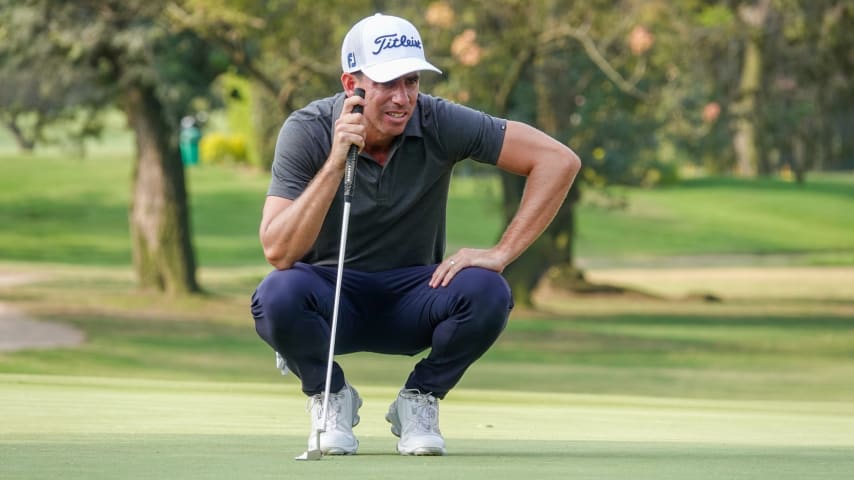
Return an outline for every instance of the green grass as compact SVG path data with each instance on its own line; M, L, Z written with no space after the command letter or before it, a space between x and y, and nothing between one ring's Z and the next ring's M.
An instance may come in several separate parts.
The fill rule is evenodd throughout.
M627 202L624 208L611 208L615 201L592 192L579 210L579 233L577 251L581 256L621 258L625 259L679 255L763 254L811 254L819 260L835 257L838 262L852 264L854 257L854 174L812 174L804 186L776 179L753 180L722 178L689 180L673 186L647 190L616 188L610 193Z
M207 296L171 300L135 290L129 262L126 212L129 158L95 154L85 160L68 160L49 155L0 160L0 221L13 227L0 230L0 260L14 260L8 268L43 274L45 282L0 291L0 301L10 301L42 318L73 324L85 332L89 341L78 348L0 354L0 372L116 376L223 381L275 381L269 350L255 337L247 307L249 295L268 269L259 252L256 231L267 175L233 168L193 168L187 181L192 197L194 229ZM854 399L854 369L852 291L844 286L854 284L852 270L827 268L810 273L801 270L768 268L747 271L704 269L604 270L596 267L587 272L592 280L626 285L675 299L708 292L725 300L721 303L580 299L546 296L537 301L545 312L516 312L503 338L462 382L461 387L706 398L752 398L790 400ZM845 253L845 241L854 224L845 220L854 175L816 176L805 188L777 181L749 182L728 179L698 180L660 190L632 190L628 211L614 211L597 208L595 195L582 207L581 216L608 233L593 252L609 252L617 258L634 258L667 253L715 255L700 246L724 244L737 233L754 236L764 252L790 251L773 242L780 237L808 253L816 236L827 240L813 250L817 255L831 247ZM449 204L451 245L486 245L497 235L496 184L476 178L459 178ZM417 359L405 359L388 367L381 356L353 355L340 360L366 384L395 385ZM738 216L774 215L781 203L811 211L816 232L787 233L779 224L751 230L737 226ZM668 243L681 224L673 221L661 236L631 235L626 225L654 214L669 217L693 207L695 215L685 217L685 242L694 246L684 251ZM714 205L724 205L725 190L749 204L729 215L716 215ZM711 226L733 218L723 234ZM581 242L598 231L589 227Z
M542 311L515 311L503 336L462 381L462 388L601 394L621 394L700 398L784 400L854 400L854 331L854 292L849 290L828 301L821 296L828 282L854 285L854 268L840 267L833 272L808 277L798 268L781 268L774 271L779 282L793 284L799 281L803 296L785 300L768 296L760 286L753 294L744 289L740 298L713 287L708 293L721 297L723 302L709 303L665 291L673 300L576 298L544 293L537 298ZM87 343L76 348L0 353L0 373L42 373L192 380L278 382L270 349L257 338L248 309L248 297L266 270L259 268L226 268L202 271L202 279L210 292L203 297L169 298L135 290L129 269L25 266L10 264L4 270L24 271L44 277L44 281L0 290L0 302L11 302L38 317L73 325L86 333ZM397 387L418 358L400 357L391 363L385 356L358 354L338 358L357 384ZM687 291L705 287L703 277L685 278ZM630 278L616 270L610 278L631 282ZM661 270L650 270L647 274L654 277Z
M610 208L600 192L588 191L578 213L579 232L575 252L586 264L611 264L684 255L732 260L733 255L792 255L796 262L854 265L854 174L840 174L812 175L804 186L773 179L754 181L722 178L690 180L671 187L652 189L612 189L609 193L627 201L626 208ZM96 265L124 265L130 262L130 250L127 215L130 183L130 155L98 150L83 159L67 158L53 153L25 156L0 152L0 224L14 226L0 230L0 260L7 260ZM269 178L266 173L234 168L189 168L187 183L190 194L192 226L200 266L264 265L257 238L257 227ZM494 179L463 177L454 180L448 207L449 252L462 246L485 247L493 244L501 232L499 188Z
M129 157L106 154L93 154L84 159L70 160L51 155L0 157L0 223L17 227L0 232L0 259L99 265L126 265L131 259L128 213L131 184ZM191 195L192 227L200 265L238 265L264 262L256 234L268 178L262 173L231 169L197 168L189 171L187 185Z
M361 439L360 456L327 458L319 462L296 462L291 458L305 450L304 399L292 390L269 384L180 382L45 376L0 375L0 390L4 395L0 442L0 477L14 479L61 478L306 478L329 477L385 479L410 477L415 469L428 477L456 479L516 479L532 475L548 479L578 478L687 479L745 478L756 479L847 478L854 466L854 411L850 403L663 400L638 397L552 394L538 395L472 390L460 393L442 406L443 430L453 455L442 458L405 458L394 453L394 440L382 418L394 388L363 387L362 423L355 429Z
M291 459L304 450L308 423L296 378L279 376L270 349L257 338L248 309L249 295L266 272L256 233L268 175L234 168L193 168L187 177L203 295L176 299L136 290L131 269L127 217L130 165L128 154L97 150L85 159L59 158L55 152L27 157L0 152L0 272L30 274L30 284L0 286L0 302L38 318L71 325L85 332L86 343L73 347L0 353L0 478L318 478L401 478L417 474L446 478L744 478L755 479L848 478L854 469L854 374L854 224L851 220L854 175L814 175L805 188L775 180L753 182L729 179L695 180L663 189L614 191L630 200L625 210L606 209L598 192L587 192L579 213L578 253L592 281L632 286L653 296L571 296L544 289L535 294L539 311L515 310L506 331L442 404L442 427L452 456L444 458L403 458L393 454L394 442L382 417L389 402L419 356L413 358L358 354L337 358L365 398L360 427L361 455L305 464ZM458 178L449 201L449 248L490 245L500 232L496 184L490 180Z

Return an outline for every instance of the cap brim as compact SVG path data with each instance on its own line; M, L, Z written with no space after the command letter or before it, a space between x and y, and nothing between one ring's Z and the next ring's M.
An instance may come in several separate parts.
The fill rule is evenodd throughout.
M387 82L395 79L412 72L426 70L432 71L441 74L441 70L429 63L420 59L405 58L386 62L376 65L363 67L361 70L367 77L376 82L381 83Z

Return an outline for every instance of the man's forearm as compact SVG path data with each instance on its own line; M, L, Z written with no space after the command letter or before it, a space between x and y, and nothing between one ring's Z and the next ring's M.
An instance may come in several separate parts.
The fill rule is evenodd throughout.
M267 261L279 269L287 269L306 254L315 242L343 177L343 170L330 162L327 162L303 193L288 206L275 214L264 227L261 233L261 239Z
M504 265L509 265L539 238L551 222L562 205L580 167L577 157L573 156L568 160L562 160L550 163L537 165L528 175L519 208L494 249L501 258Z

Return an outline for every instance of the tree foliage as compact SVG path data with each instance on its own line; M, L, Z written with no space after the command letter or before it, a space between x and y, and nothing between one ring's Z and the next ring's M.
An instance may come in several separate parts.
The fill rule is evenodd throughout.
M4 23L3 32L15 49L4 49L4 63L35 78L41 68L52 66L70 66L76 73L69 79L73 83L85 78L98 94L75 102L73 93L68 95L64 109L83 107L100 108L108 99L124 112L136 139L136 161L134 166L132 203L129 214L135 268L141 286L176 293L197 292L196 268L189 227L189 211L183 170L177 147L178 120L191 110L193 100L208 95L210 83L228 64L193 32L171 24L163 14L168 2L155 0L83 0L72 2L53 0L28 0L12 2L4 0L2 6Z
M0 6L0 75L4 88L0 89L0 122L11 133L22 151L32 151L36 144L44 144L61 141L70 141L80 144L85 138L97 136L100 132L99 111L106 103L106 97L101 89L96 87L93 72L89 69L80 69L61 58L53 57L45 52L45 45L37 46L30 41L34 30L39 28L39 19L28 10L10 7L9 3L4 1ZM66 137L48 136L47 127L61 123Z
M3 21L0 31L0 71L23 92L18 97L0 96L6 118L16 111L39 111L26 92L42 74L35 65L62 73L39 87L53 91L74 90L50 112L98 103L87 95L114 100L126 110L140 140L146 138L145 118L156 133L153 147L140 143L139 163L151 151L174 186L157 194L171 202L183 202L183 179L175 168L175 122L217 91L210 82L222 71L248 79L251 85L252 128L258 156L270 163L278 129L286 115L310 101L340 89L339 47L343 36L354 22L377 11L407 17L420 28L430 59L446 73L441 76L423 75L423 90L499 115L533 124L576 150L584 161L582 175L556 219L540 241L506 272L524 304L531 289L549 270L574 279L574 207L581 190L616 183L649 186L676 181L683 172L693 170L764 175L789 172L802 181L809 170L854 167L851 106L852 57L854 4L840 0L635 0L574 2L567 0L475 0L377 1L333 0L328 2L224 0L81 1L1 0ZM521 179L503 176L505 218L512 216L521 194ZM130 109L136 97L146 109Z

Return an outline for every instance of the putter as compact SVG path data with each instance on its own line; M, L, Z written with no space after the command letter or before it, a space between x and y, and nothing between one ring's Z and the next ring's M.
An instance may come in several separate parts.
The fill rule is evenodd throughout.
M343 274L348 226L355 174L355 170L359 148L355 145L351 145L345 165L344 182L344 205L340 244L335 288L333 313L330 336L330 341L321 414L323 419L322 428L316 430L316 439L315 448L309 448L302 454L296 457L295 460L320 460L323 455L320 446L320 434L326 431L327 423L327 413L331 384L331 373L334 357L335 343L339 313L340 296ZM356 88L354 94L364 98L366 92L360 88ZM363 108L359 105L353 108L353 113L362 113Z

